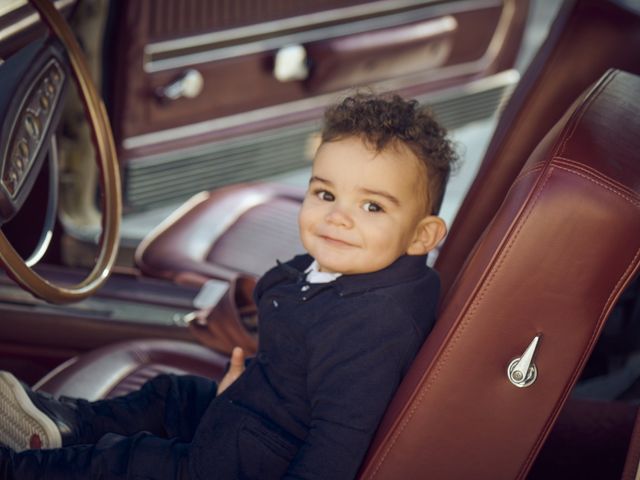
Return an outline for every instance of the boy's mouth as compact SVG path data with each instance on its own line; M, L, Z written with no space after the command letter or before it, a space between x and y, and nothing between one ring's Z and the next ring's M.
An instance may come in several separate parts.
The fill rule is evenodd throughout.
M334 245L340 247L355 247L355 245L346 241L326 235L319 235L320 238L331 245Z

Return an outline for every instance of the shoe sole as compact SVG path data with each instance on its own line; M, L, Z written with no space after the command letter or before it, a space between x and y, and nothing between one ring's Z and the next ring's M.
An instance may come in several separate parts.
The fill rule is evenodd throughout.
M62 444L61 435L55 423L45 414L36 407L29 397L21 383L11 374L7 372L0 372L0 443L9 447L16 451L21 451L36 448L59 448Z

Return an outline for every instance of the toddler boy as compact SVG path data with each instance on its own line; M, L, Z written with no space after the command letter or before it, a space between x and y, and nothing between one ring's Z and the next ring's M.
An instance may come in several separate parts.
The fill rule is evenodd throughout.
M0 421L0 442L18 449L33 436L52 449L17 452L4 447L0 452L0 470L6 478L86 479L90 478L201 479L271 478L306 479L354 479L378 423L399 382L433 324L439 289L438 275L426 265L426 256L443 238L447 229L437 214L455 154L443 130L417 102L394 97L358 94L327 110L320 146L315 156L310 183L299 216L300 236L307 253L268 271L257 284L255 291L261 333L258 352L245 368L240 350L234 350L231 370L219 387L208 379L191 376L160 375L137 391L116 399L93 402L65 399L59 401L26 389L8 373L0 374L0 390L8 413ZM23 433L11 436L10 423Z

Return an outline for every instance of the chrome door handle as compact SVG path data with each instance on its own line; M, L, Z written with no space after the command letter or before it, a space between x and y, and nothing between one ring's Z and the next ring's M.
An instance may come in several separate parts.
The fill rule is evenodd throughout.
M298 80L305 80L309 74L309 69L307 52L304 46L297 44L282 47L277 52L275 56L273 74L276 79L281 82L286 82Z
M162 100L175 100L183 97L188 98L195 98L203 91L204 81L202 74L197 69L188 69L178 78L166 86L158 88L156 92L157 96Z

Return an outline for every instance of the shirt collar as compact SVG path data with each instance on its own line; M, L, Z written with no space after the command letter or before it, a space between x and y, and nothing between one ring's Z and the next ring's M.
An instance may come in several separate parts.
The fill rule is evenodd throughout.
M341 273L323 272L319 270L318 262L314 259L310 266L305 270L307 283L308 282L312 284L319 283L328 283L334 281L342 275Z
M403 255L394 262L382 270L363 274L347 275L342 275L330 284L336 288L344 295L362 292L401 283L425 274L429 268L426 263L427 255ZM310 255L306 254L295 257L292 261L285 263L278 262L281 269L288 277L300 281L305 281L305 271L310 268L314 260Z

